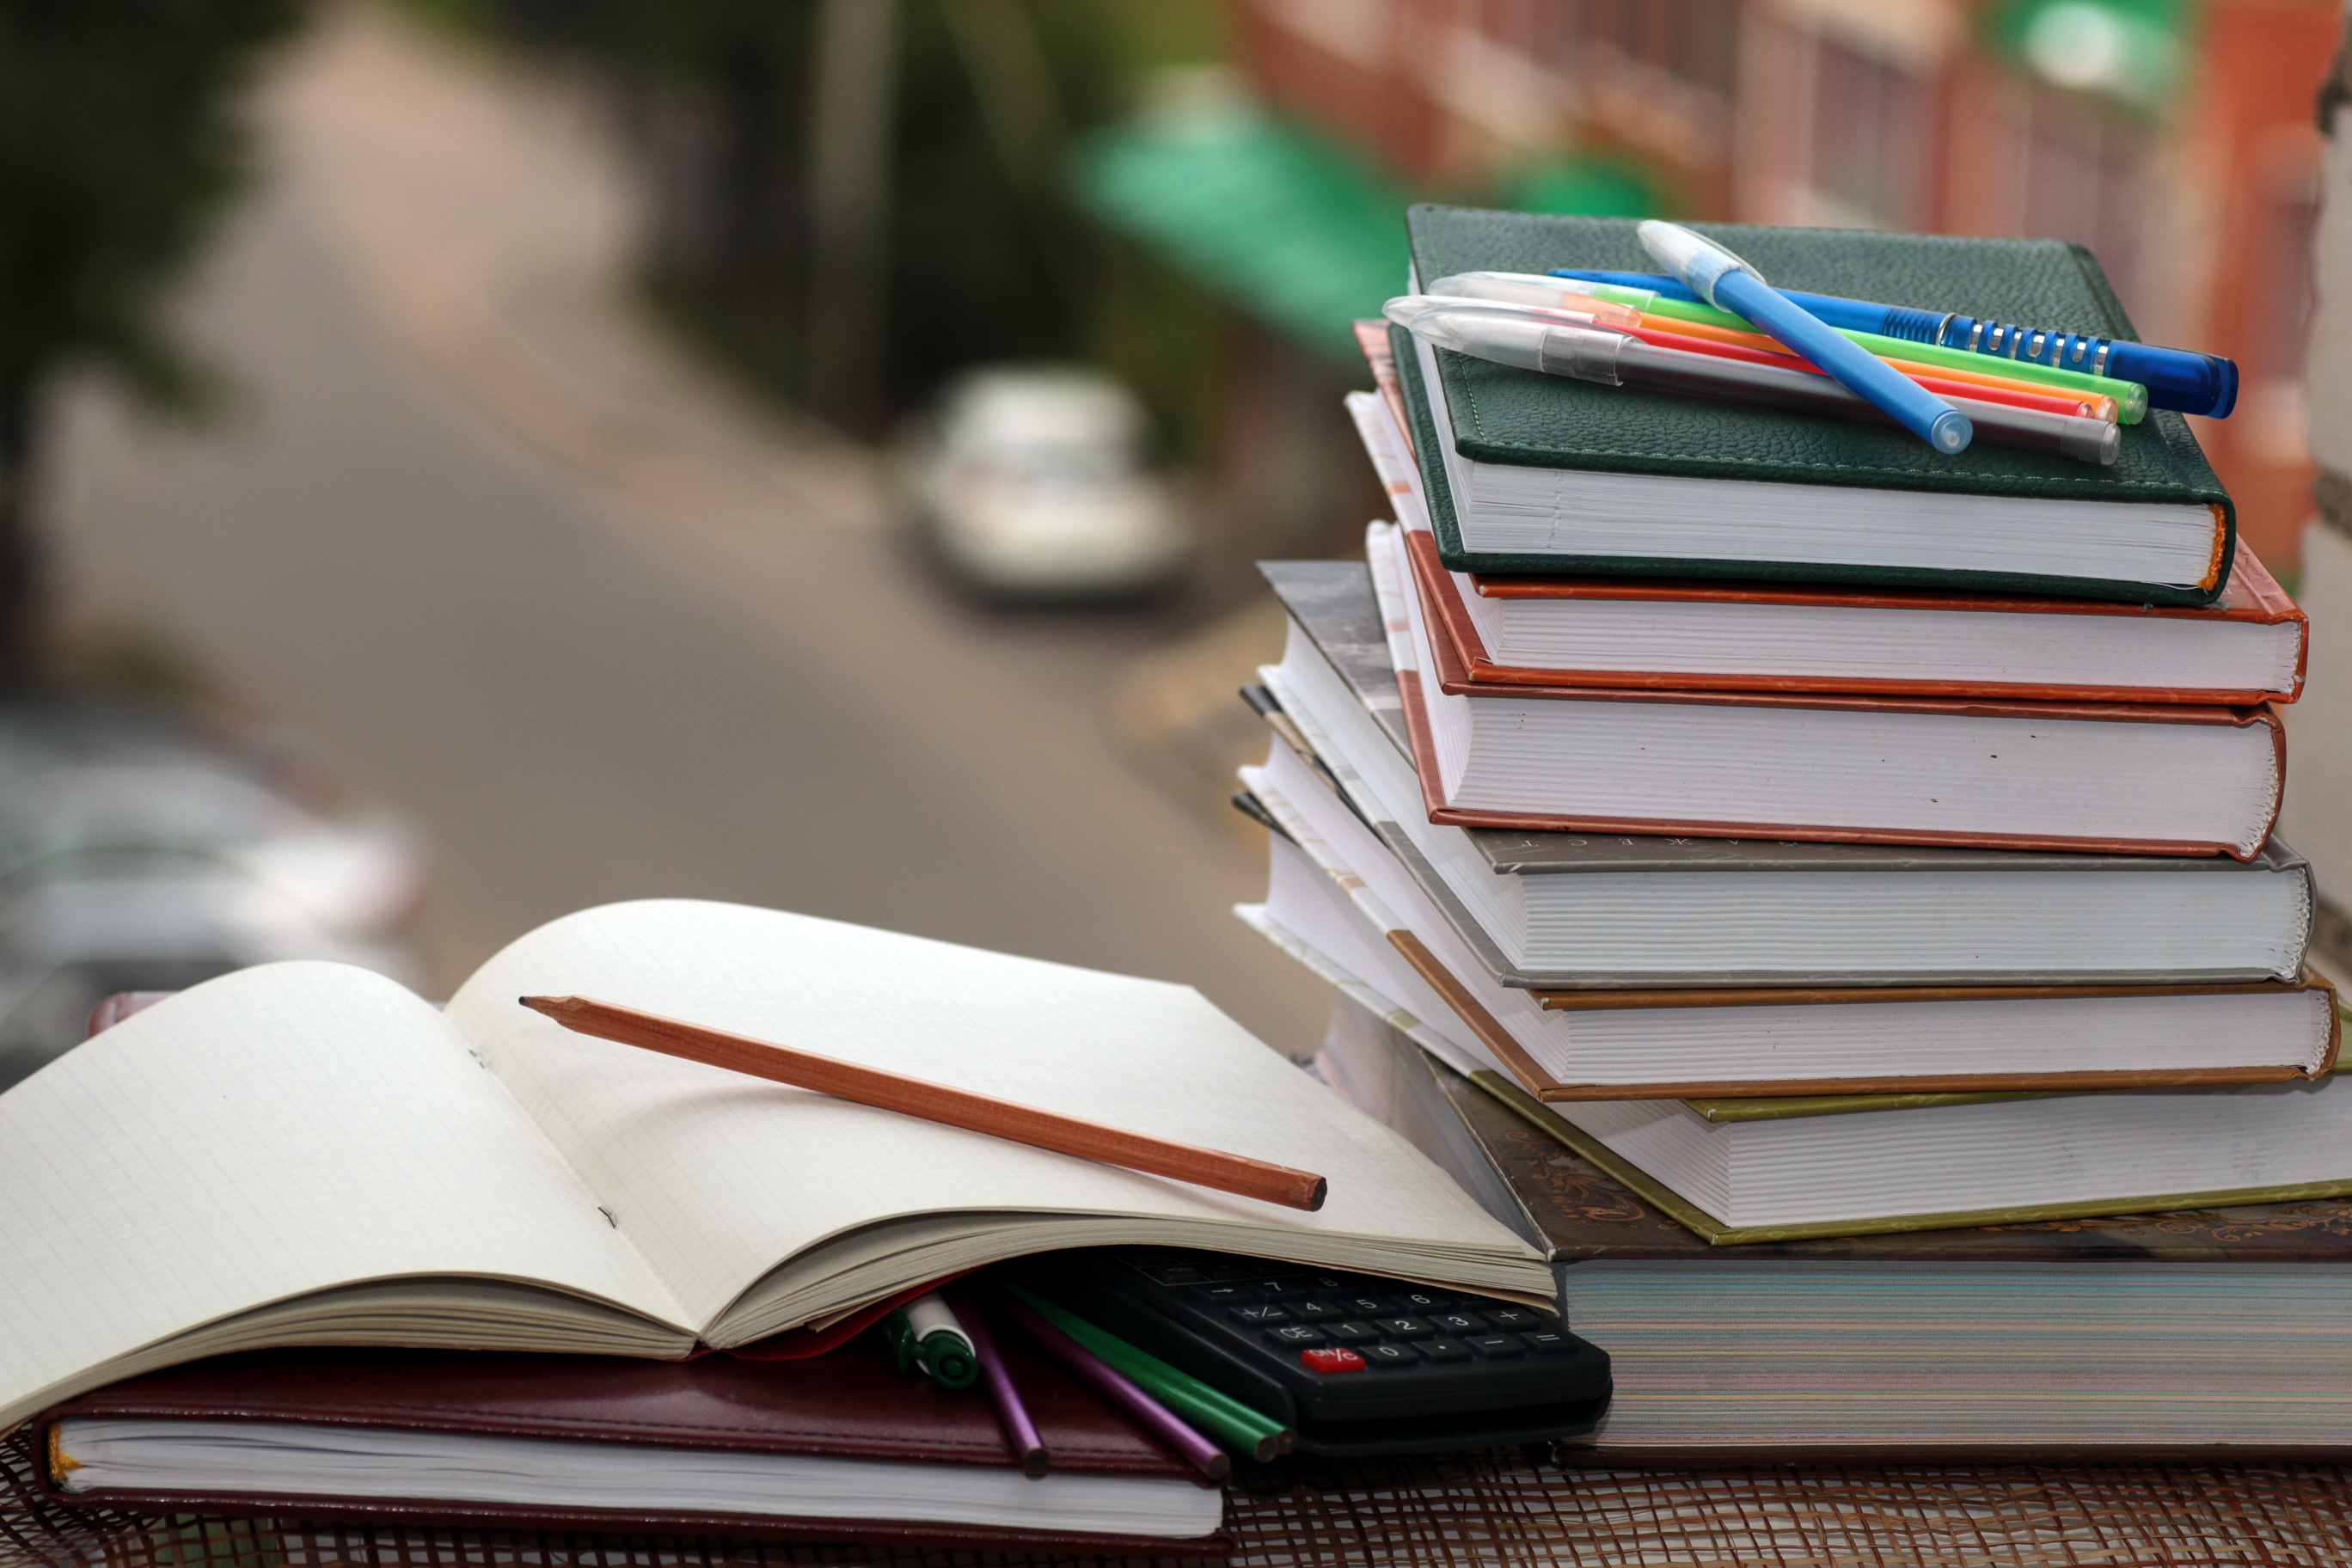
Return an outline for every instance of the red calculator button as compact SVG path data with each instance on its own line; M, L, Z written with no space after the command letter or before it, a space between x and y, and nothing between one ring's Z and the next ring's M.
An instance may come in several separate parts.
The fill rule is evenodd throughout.
M1311 1371L1327 1373L1351 1372L1364 1369L1367 1364L1363 1357L1352 1350L1343 1347L1325 1347L1302 1351L1299 1360Z

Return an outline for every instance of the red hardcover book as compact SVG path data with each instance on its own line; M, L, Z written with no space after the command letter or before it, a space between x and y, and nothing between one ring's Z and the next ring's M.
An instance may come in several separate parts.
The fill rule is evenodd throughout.
M1454 826L1575 831L2252 858L2275 823L2284 771L2284 730L2268 704L2105 703L1505 683L1476 679L1411 565L1409 546L1396 552L1417 668L1397 670L1402 707L1430 820Z
M902 1376L871 1334L823 1356L791 1362L753 1362L717 1353L680 1363L608 1357L374 1350L274 1351L216 1358L127 1380L79 1396L41 1415L45 1489L66 1503L169 1511L382 1521L417 1524L751 1536L1077 1552L1224 1554L1222 1496L1070 1373L1011 1334L999 1346L1054 1462L1050 1474L1031 1481L1007 1447L991 1400L977 1388L951 1393L919 1376Z
M2303 611L2242 545L2228 592L2213 608L2134 606L2088 600L1894 590L1870 592L1626 579L1484 576L1452 574L1442 565L1432 533L1407 531L1413 572L1470 678L1483 683L1947 696L2077 701L2236 705L2294 700L2305 680L2309 630Z

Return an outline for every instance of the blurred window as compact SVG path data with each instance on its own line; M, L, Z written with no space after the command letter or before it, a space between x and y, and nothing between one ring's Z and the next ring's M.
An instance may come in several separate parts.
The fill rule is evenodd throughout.
M2298 381L2302 378L2311 314L2315 306L2314 249L2319 210L2319 169L2315 148L2290 143L2271 159L2257 198L2251 297L2260 303L2243 344L2244 374L2252 380L2273 382Z
M1481 16L1482 29L1498 40L1520 47L1543 65L1570 75L1605 64L1647 67L1684 84L1727 98L1734 85L1738 0L1485 0Z
M1827 209L1822 216L1848 223L1898 228L1916 227L1926 205L1928 93L1926 83L1901 67L1827 33L1810 36L1811 109L1807 162L1810 185Z
M2146 199L2146 178L2152 150L2149 132L2136 116L2092 97L2035 83L2021 93L2013 129L2019 142L2016 233L2061 237L2092 248L2127 310L2133 308Z

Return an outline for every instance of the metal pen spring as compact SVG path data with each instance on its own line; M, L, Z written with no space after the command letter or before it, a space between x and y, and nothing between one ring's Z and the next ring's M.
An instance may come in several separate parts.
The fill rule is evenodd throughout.
M2113 345L2109 340L2084 335L2045 331L1958 315L1906 309L1891 309L1882 331L1885 335L1937 346L1958 347L1975 353L2079 371L2096 375L2103 374Z

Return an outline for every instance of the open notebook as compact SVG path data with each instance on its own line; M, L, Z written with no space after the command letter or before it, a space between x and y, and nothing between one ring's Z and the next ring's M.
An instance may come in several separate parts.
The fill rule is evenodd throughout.
M221 977L117 1025L0 1097L0 1428L83 1389L204 1355L296 1344L371 1344L678 1357L837 1318L919 1284L994 1260L1053 1248L1131 1242L1214 1248L1549 1302L1545 1266L1416 1152L1298 1071L1188 987L1032 961L821 920L723 904L650 900L589 910L538 929L492 958L440 1012L391 982L354 967L277 963ZM912 1119L568 1032L516 1003L523 994L584 994L1138 1131L1312 1169L1329 1180L1325 1207L1307 1215Z

